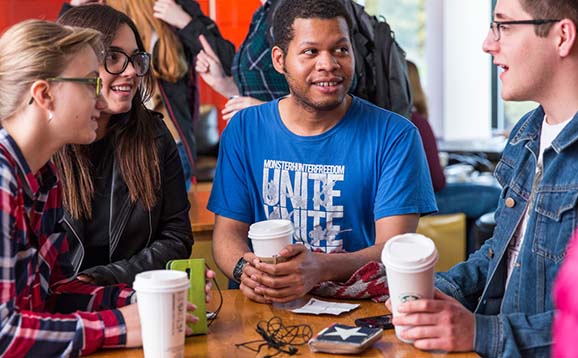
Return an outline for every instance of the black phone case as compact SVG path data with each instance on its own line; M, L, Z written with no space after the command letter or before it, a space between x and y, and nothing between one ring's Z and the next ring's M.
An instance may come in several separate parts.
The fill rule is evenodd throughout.
M361 327L377 328L381 328L385 330L394 328L392 321L393 318L391 314L376 316L360 318L355 320L355 325Z

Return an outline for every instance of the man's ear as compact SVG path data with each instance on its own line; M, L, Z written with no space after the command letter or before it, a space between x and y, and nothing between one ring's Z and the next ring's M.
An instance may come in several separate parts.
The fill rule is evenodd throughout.
M281 74L284 74L284 56L285 56L283 51L280 47L276 46L275 45L272 49L271 53L273 66L274 66L275 70Z
M44 80L36 80L31 86L30 90L30 94L33 100L41 107L47 110L52 110L53 104L53 98L50 92L50 87L48 82Z
M559 38L558 49L560 57L565 57L569 56L572 51L578 51L575 47L577 46L576 40L577 32L576 24L572 20L568 19L562 19L559 24Z

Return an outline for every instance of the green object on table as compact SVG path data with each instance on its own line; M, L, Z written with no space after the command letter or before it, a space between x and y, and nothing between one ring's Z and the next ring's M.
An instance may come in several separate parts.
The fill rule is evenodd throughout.
M194 324L190 323L188 325L193 331L195 335L207 333L206 299L205 288L205 259L199 258L195 259L190 259L172 260L167 263L167 269L185 271L189 275L190 285L188 295L188 301L196 305L196 310L193 314L198 317L198 321Z

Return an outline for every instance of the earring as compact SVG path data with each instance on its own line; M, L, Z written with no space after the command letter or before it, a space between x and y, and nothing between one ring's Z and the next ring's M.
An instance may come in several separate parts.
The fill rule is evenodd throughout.
M49 113L48 122L52 121L53 117L53 112L49 111Z

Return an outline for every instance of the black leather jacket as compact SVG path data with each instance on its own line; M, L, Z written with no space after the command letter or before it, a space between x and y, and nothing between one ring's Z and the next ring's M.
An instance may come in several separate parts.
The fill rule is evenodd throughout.
M157 114L154 119L158 122L158 132L155 138L161 165L161 188L156 206L148 212L139 202L133 204L129 199L128 190L114 160L109 174L95 172L95 176L108 175L111 184L106 186L109 190L105 195L110 200L101 200L97 205L110 205L110 221L102 224L102 230L108 230L110 258L102 260L111 263L86 269L82 273L90 275L101 285L121 283L132 284L137 273L148 270L165 268L167 260L189 258L192 249L193 239L189 217L190 204L186 193L182 168L176 145L170 133L162 121L161 116ZM77 273L86 255L91 255L84 250L84 221L74 220L65 209L64 226L68 235L72 263Z

